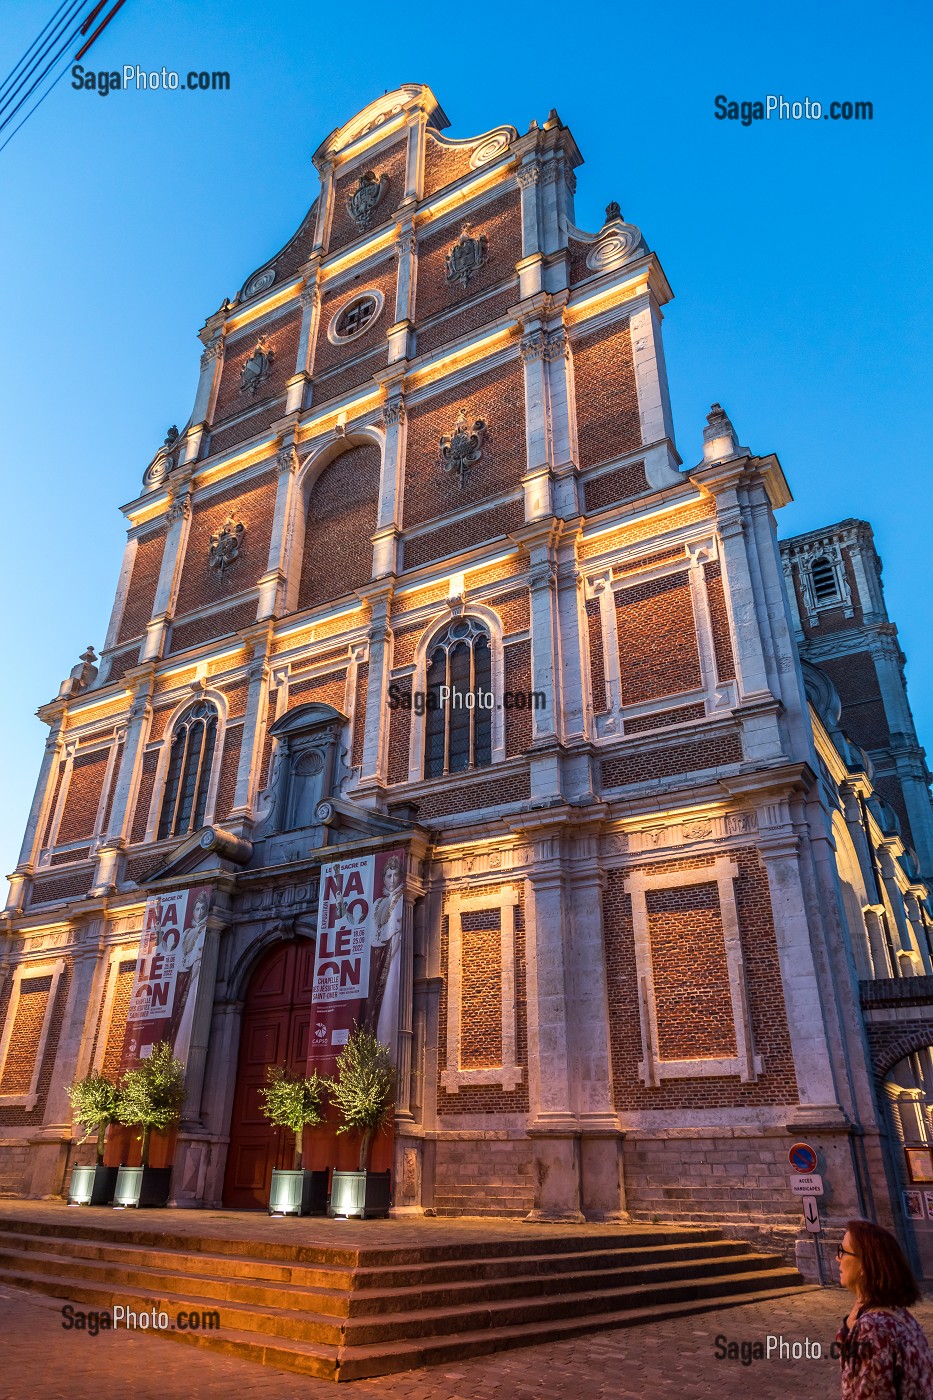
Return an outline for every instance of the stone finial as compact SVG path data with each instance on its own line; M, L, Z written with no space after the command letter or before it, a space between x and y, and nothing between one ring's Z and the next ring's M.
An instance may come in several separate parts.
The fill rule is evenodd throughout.
M163 445L167 448L171 448L176 442L179 436L179 430L177 425L173 424L168 428Z
M731 421L725 411L719 403L713 403L707 418L707 424L703 432L703 465L724 460L733 457L750 455L749 449L740 446Z
M94 649L90 644L80 658L80 663L72 669L68 678L61 683L59 694L59 698L67 698L75 696L83 692L91 685L98 675L98 668L94 664L98 659Z
M617 201L611 201L606 205L605 216L605 222L622 221L622 215L620 205Z

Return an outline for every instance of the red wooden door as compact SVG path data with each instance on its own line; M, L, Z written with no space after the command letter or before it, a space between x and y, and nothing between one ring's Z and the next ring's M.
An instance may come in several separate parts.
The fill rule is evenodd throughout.
M273 949L261 960L250 981L244 1006L236 1082L224 1187L224 1205L233 1208L268 1208L272 1168L293 1166L294 1141L287 1129L274 1128L261 1113L259 1091L266 1085L269 1065L284 1064L290 1071L305 1073L308 1052L314 944L298 942Z

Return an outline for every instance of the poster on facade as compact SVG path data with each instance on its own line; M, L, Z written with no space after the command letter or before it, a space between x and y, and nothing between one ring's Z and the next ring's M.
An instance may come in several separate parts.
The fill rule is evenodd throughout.
M395 1051L398 1010L399 971L398 952L402 930L405 850L393 850L327 864L321 871L318 931L312 994L312 1018L307 1071L331 1076L338 1056L355 1024L375 1035Z
M131 1068L150 1055L155 1044L165 1040L171 1044L176 1058L186 1062L190 1048L191 1032L211 894L210 886L202 886L180 891L156 895L147 899L142 933L128 1012L121 1066L123 1070Z

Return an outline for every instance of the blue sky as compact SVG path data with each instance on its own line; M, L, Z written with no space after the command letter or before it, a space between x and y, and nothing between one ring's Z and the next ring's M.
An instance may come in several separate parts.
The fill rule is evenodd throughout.
M664 325L678 445L687 465L699 460L702 427L711 400L721 400L752 450L778 452L797 500L778 517L784 536L853 515L873 521L890 611L900 630L920 737L933 747L933 651L925 643L933 595L925 518L930 499L929 431L931 364L929 6L848 4L596 6L410 7L365 3L350 7L212 0L128 1L85 62L95 68L228 69L229 93L92 93L72 91L68 75L0 156L0 266L3 275L6 523L2 559L8 680L0 696L4 799L0 807L0 872L14 868L46 733L32 712L53 695L87 643L102 644L124 544L118 505L137 495L141 474L171 422L184 423L193 404L203 319L292 234L316 193L311 153L326 134L383 91L413 80L430 84L451 120L448 135L465 137L509 121L523 131L555 106L574 133L586 163L578 172L577 223L595 229L613 197L658 253L675 293ZM719 93L736 100L871 100L874 121L735 123L713 119ZM53 0L5 0L0 65L7 72L54 10Z

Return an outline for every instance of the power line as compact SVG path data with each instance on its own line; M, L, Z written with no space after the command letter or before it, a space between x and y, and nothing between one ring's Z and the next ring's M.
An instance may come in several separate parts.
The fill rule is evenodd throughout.
M75 12L85 8L88 0L67 0L69 7L68 11L27 69L0 103L0 112L9 105L45 58L51 49L58 44L63 30L69 23ZM49 71L60 59L80 31L79 24L63 41L54 55L25 94L25 101L39 83L41 83Z
M34 105L26 114L6 139L0 146L1 153L28 119L38 108L50 94L68 70L71 61L69 57L56 78Z
M61 12L71 0L63 0L59 7L18 61L0 86L0 97L16 75L17 71L29 58L33 50L40 42L46 32Z

